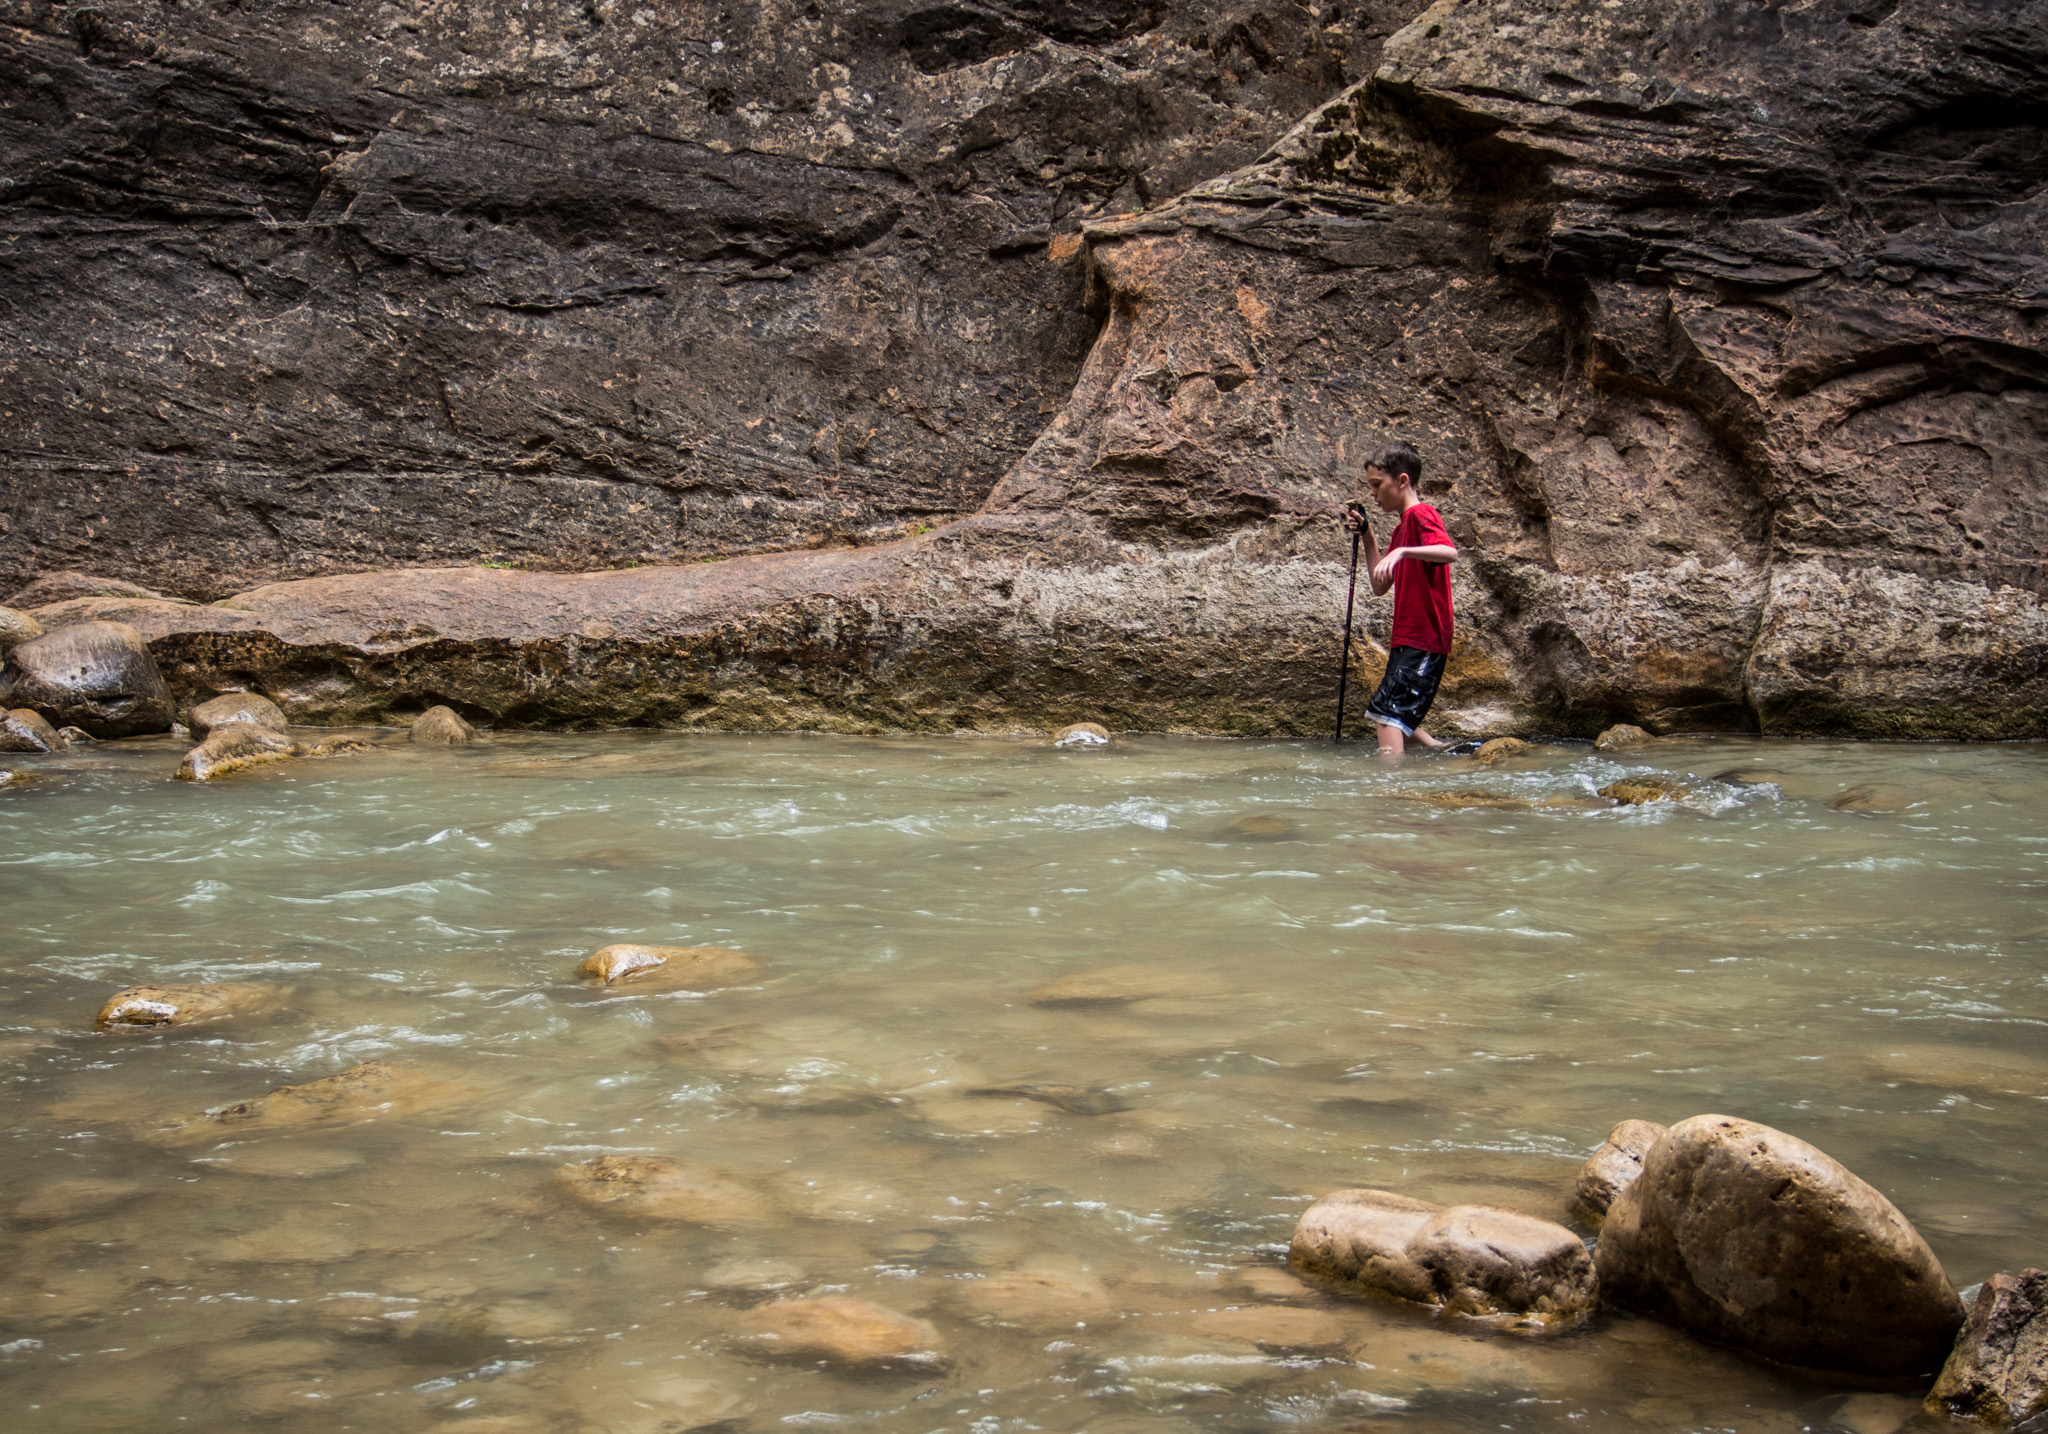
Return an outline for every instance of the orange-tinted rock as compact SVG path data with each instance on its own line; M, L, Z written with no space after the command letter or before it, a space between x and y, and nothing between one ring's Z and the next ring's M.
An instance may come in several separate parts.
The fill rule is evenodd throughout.
M605 1155L562 1167L555 1174L559 1188L581 1202L625 1218L688 1223L716 1227L746 1227L774 1223L776 1213L763 1191L714 1171L682 1166L676 1161L661 1157Z
M604 986L643 992L677 990L711 990L740 983L757 975L762 963L742 952L718 947L671 947L621 943L604 947L585 958L578 968L579 974Z
M1615 1125L1603 1143L1582 1166L1576 1181L1575 1198L1580 1207L1596 1218L1604 1216L1614 1201L1641 1173L1643 1162L1656 1141L1665 1133L1666 1127L1645 1120L1625 1120Z
M408 735L412 742L451 746L467 746L479 740L478 730L446 705L438 705L429 708L412 722Z
M299 749L289 736L272 728L252 722L236 722L216 728L203 742L189 750L174 775L176 780L205 782L263 765L288 760L299 754Z
M0 712L0 752L49 753L62 750L69 744L39 713L27 708L16 708Z
M260 694L245 692L226 692L195 705L187 716L186 724L194 737L202 742L217 729L236 723L250 723L280 734L288 732L289 723L284 713L276 704Z
M1928 1412L2004 1428L2024 1422L2048 1410L2048 1270L2024 1269L2016 1275L1999 1273L1983 1281L1952 1351L1924 1405Z
M1648 745L1657 740L1641 727L1628 724L1618 724L1603 730L1595 740L1595 750L1604 751L1621 750Z
M741 1318L740 1348L761 1357L796 1362L813 1362L859 1368L935 1371L946 1366L937 1331L930 1323L864 1300L843 1295L814 1298L778 1300L759 1307Z
M263 1014L277 1009L286 993L276 986L258 983L205 983L201 984L148 984L127 988L111 997L98 1012L95 1023L102 1029L178 1026L212 1023L229 1017Z
M1113 739L1107 729L1096 723L1083 722L1066 725L1054 733L1050 743L1056 747L1102 747L1111 745Z

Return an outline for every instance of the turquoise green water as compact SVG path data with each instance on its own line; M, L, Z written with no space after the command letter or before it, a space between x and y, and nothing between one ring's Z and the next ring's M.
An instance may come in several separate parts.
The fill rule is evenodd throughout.
M993 741L616 734L504 738L473 751L382 749L195 786L168 781L180 750L166 741L111 745L17 769L50 779L0 791L0 872L10 913L0 1034L0 1426L10 1430L331 1429L512 1431L839 1428L888 1431L1839 1429L1886 1434L1913 1404L1785 1379L1626 1315L1538 1344L1292 1287L1280 1272L1292 1221L1315 1195L1357 1183L1563 1218L1577 1164L1617 1119L1726 1112L1778 1125L1838 1156L1911 1216L1961 1286L2048 1256L2047 1052L2048 750L1676 741L1617 760L1565 747L1501 770L1424 757L1395 770L1325 744L1133 739L1101 753ZM928 1322L938 1366L882 1374L759 1359L747 1323L775 1296L850 1295ZM554 1171L603 1153L668 1157L737 1191L742 1213L716 1227L617 1216L565 1194ZM373 1060L401 1068L392 1105L362 1120L164 1134L180 1118ZM574 979L581 957L615 940L737 948L762 963L746 984L706 994L598 995ZM96 1035L94 1010L126 984L244 980L289 987L282 1010L209 1028ZM1694 794L1679 805L1607 810L1592 790L1639 768L1683 777ZM1125 1002L1043 1007L1030 993L1062 977L1127 965ZM1446 810L1428 796L1473 790L1538 805ZM983 1091L1061 1084L1061 1103Z

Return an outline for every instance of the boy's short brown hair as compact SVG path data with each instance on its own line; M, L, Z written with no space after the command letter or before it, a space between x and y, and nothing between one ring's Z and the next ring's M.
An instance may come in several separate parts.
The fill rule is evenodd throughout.
M1422 469L1421 460L1415 449L1405 442L1397 441L1381 446L1367 461L1367 468L1376 468L1392 476L1406 476L1413 488L1419 492L1422 486Z

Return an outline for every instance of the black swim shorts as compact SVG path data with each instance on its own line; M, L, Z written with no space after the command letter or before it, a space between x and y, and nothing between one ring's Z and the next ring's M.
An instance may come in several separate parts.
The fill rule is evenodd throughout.
M1391 650L1383 679L1367 707L1367 719L1376 725L1390 725L1411 736L1422 723L1432 704L1445 667L1446 655L1406 646L1396 646Z

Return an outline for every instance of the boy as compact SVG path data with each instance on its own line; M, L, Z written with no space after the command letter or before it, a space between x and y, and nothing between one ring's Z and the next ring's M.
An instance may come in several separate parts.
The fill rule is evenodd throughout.
M1363 477L1381 511L1400 515L1383 557L1361 507L1349 505L1342 520L1348 531L1363 532L1373 593L1395 592L1385 676L1367 707L1367 717L1376 725L1381 756L1399 757L1409 736L1431 749L1444 745L1420 727L1434 699L1451 644L1453 620L1449 569L1458 553L1436 509L1418 497L1422 462L1412 446L1398 442L1383 447L1368 461Z

